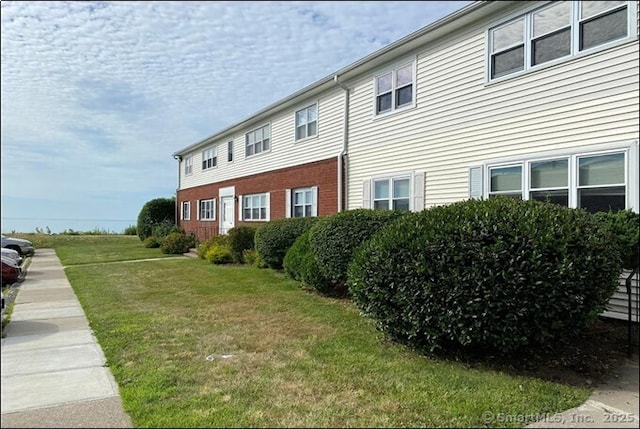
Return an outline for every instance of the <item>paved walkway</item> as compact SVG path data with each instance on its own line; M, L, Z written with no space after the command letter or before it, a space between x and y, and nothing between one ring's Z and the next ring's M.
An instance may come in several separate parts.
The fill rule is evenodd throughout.
M33 428L40 427L133 428L132 422L123 409L117 385L106 363L105 357L90 328L82 308L69 283L59 260L52 249L38 249L32 258L24 281L19 287L10 321L4 330L1 342L1 428L18 427Z

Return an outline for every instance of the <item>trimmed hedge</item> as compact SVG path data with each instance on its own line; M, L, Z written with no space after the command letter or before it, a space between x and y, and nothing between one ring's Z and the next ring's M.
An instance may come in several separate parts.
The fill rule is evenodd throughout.
M204 259L214 264L228 264L233 262L233 259L231 249L225 245L215 244L207 249Z
M184 233L174 232L165 237L160 245L160 249L163 253L168 254L183 254L188 252L190 248L195 246L195 239L191 236L186 236Z
M375 319L379 328L396 340L428 352L446 351L511 353L528 346L548 344L581 330L598 316L617 287L621 259L609 230L585 211L534 201L520 201L503 197L486 200L470 200L430 209L404 217L383 229L360 248L348 269L348 282L353 299L363 313Z
M323 219L311 229L309 239L312 252L316 259L319 271L322 277L314 279L312 285L321 292L339 296L344 296L348 294L347 281L347 268L357 248L371 237L380 229L388 223L408 213L399 211L364 209L355 209L336 214Z
M234 263L244 263L243 252L246 250L250 250L254 248L254 239L256 228L249 226L238 226L230 229L228 233L228 241Z
M283 268L283 260L287 252L298 237L311 228L319 219L315 217L304 217L302 218L290 218L273 220L260 227L256 232L254 240L255 242L255 248L269 268L278 269Z
M317 261L312 251L309 238L314 226L308 231L298 237L287 253L284 259L283 264L286 274L293 279L314 287L321 292L331 295L331 290L325 290L324 285L328 283L320 271L318 265Z
M640 214L634 212L629 209L616 212L600 212L595 214L596 218L610 228L620 248L623 259L623 268L629 270L637 269L640 263L639 246L640 224Z

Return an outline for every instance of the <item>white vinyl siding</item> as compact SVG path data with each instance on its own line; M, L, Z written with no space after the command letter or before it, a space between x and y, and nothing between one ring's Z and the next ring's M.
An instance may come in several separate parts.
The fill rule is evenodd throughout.
M263 194L245 195L242 198L242 220L247 221L269 221L270 205L270 193L261 193Z
M491 20L470 25L445 40L432 43L417 54L416 108L380 121L372 121L371 100L376 96L372 78L367 75L350 83L353 88L350 103L349 144L349 175L347 185L347 210L366 206L364 181L380 172L380 165L391 172L419 168L427 173L425 207L447 204L471 197L469 168L493 159L510 159L512 163L530 153L593 151L603 148L636 146L639 139L638 46L637 40L564 61L529 74L487 85L484 78L486 59L485 46L488 28L495 23ZM627 189L628 207L640 210L633 188ZM630 170L627 183L637 191L637 167ZM486 171L474 170L481 183L487 183ZM521 2L503 13L516 16L515 8L528 5ZM480 195L487 195L488 189L482 189Z
M188 201L184 201L186 202L182 202L181 219L182 220L190 220L190 202Z
M199 215L198 220L212 221L216 219L216 202L215 198L213 199L199 200L198 205L199 203Z
M570 1L554 2L539 8L530 10L517 17L490 29L488 38L489 46L488 67L490 80L517 74L521 71L531 70L553 61L571 58L586 52L609 48L612 43L622 42L635 35L635 2L613 1Z
M342 89L336 86L333 90L312 100L307 100L293 107L268 118L271 128L271 138L270 151L256 156L242 157L246 141L245 134L268 121L262 121L248 125L242 130L235 132L232 140L235 151L233 162L220 162L216 168L203 172L199 171L190 176L185 176L181 171L180 189L187 189L216 182L220 182L242 177L334 158L338 155L342 148L344 139L344 125L343 121L345 97ZM297 144L295 140L295 113L313 103L317 105L318 125L317 135L313 140L313 149L307 144ZM214 142L223 148L230 143L230 135L224 135ZM198 165L201 161L201 150L193 149L194 164Z

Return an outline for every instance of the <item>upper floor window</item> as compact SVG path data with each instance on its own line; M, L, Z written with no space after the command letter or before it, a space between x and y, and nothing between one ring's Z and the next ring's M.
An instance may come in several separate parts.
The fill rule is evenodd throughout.
M207 149L202 152L202 170L204 170L215 167L217 164L217 148L218 147L214 146Z
M209 199L205 200L199 200L199 220L216 220L216 208L215 199Z
M184 159L184 172L185 176L187 175L191 175L193 171L193 160L192 156L189 156Z
M182 203L182 220L190 220L190 202L188 201L186 201Z
M391 112L404 107L414 106L415 81L414 70L414 62L410 62L388 72L375 78L375 93L376 97L375 104L375 109L376 115Z
M624 39L632 34L629 23L632 9L626 1L554 1L549 4L494 28L489 31L489 75L491 80L532 68L562 58L569 58L587 50L605 45L610 42Z
M268 151L270 147L270 125L266 125L246 134L246 156L250 156L259 153Z
M229 141L228 144L228 162L232 162L233 160L233 141Z
M262 193L264 194L247 195L243 197L243 206L242 219L252 221L269 220L269 193Z
M300 110L295 113L295 139L299 140L318 135L317 134L317 105L315 104Z

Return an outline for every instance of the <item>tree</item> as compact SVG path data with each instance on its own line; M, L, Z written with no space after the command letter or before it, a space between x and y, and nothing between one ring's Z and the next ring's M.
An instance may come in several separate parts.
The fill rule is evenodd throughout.
M164 222L175 224L175 197L170 198L158 198L148 201L142 208L137 219L137 234L141 241L152 235L155 226Z

